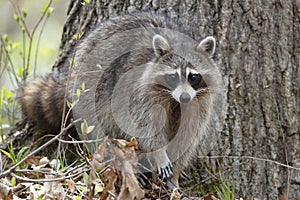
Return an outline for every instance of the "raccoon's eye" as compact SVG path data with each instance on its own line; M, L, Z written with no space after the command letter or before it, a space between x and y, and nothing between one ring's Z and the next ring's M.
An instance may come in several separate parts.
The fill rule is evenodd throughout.
M202 76L199 74L189 74L188 77L188 81L194 89L197 88L198 90L199 86L199 85L202 79Z
M177 73L173 74L167 74L164 76L166 85L168 86L168 88L172 90L176 88L179 83L179 77Z
M176 78L176 74L171 74L167 75L168 80L173 81L175 81L177 77Z

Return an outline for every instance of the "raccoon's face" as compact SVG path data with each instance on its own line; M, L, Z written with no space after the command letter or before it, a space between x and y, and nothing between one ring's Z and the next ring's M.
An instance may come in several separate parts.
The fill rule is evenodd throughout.
M187 103L191 101L197 94L204 91L207 87L207 86L200 73L188 66L182 66L178 68L173 72L163 75L163 80L162 84L166 89L170 91L170 93L174 99L180 103Z
M147 78L152 76L157 90L165 92L170 95L178 102L184 104L188 103L198 96L206 94L208 90L208 85L201 71L200 73L196 66L195 66L179 55L171 53L170 48L171 48L168 42L165 38L160 35L155 35L153 38L153 44L154 52L156 56L155 64L153 63L156 67L150 66L152 69L150 73L147 73ZM210 54L214 53L215 43L214 38L210 37L205 39L196 47L196 51L203 51L199 53L207 52L208 45L212 45L212 51Z

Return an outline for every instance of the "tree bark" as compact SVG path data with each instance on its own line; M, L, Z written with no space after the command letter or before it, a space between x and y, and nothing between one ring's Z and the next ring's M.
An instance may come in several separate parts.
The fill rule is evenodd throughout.
M199 184L200 179L204 180L210 176L205 171L210 171L234 184L236 192L236 197L256 197L262 199L277 199L277 195L281 194L291 199L296 199L300 194L300 69L299 65L300 53L300 2L296 0L253 1L215 0L129 0L106 0L98 1L92 0L86 8L77 0L71 0L69 7L67 20L63 31L60 49L60 56L54 68L60 72L68 71L69 61L68 57L74 51L75 41L73 37L78 31L80 25L83 32L87 32L99 22L111 17L136 10L148 9L163 13L189 27L195 39L199 41L205 36L212 35L218 40L217 51L215 59L223 75L226 100L226 105L223 111L226 117L225 122L218 141L210 141L216 144L210 156L225 156L221 158L199 159L190 170L194 181L187 181L185 185L198 190L212 181L205 181ZM289 168L270 161L264 161L254 158L267 159L298 168L298 170Z

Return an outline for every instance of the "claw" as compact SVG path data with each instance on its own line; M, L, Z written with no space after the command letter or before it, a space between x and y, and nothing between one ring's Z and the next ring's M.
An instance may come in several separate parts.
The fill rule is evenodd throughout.
M157 168L157 172L158 176L159 177L163 179L169 179L173 177L172 163L171 162L165 150L163 149L157 152L156 152L152 155L155 162Z
M172 165L170 162L168 165L164 167L160 167L157 169L158 175L160 178L165 179L169 179L173 177L173 174Z
M169 165L168 168L169 173L169 177L173 177L173 174L172 165Z
M163 179L167 178L166 177L166 173L165 169L162 170L163 172L162 180Z
M158 176L161 177L162 175L161 168L156 169L158 170Z

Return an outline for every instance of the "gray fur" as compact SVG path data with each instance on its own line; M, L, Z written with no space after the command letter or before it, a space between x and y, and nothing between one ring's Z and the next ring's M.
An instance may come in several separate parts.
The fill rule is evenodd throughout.
M173 183L178 186L178 178L183 169L187 166L197 150L198 146L206 135L206 126L210 118L214 97L221 85L221 78L214 63L210 57L214 53L215 41L211 36L199 43L191 39L179 25L162 16L146 12L120 16L102 23L85 38L78 47L75 59L75 67L72 71L68 90L70 101L77 101L76 91L81 88L84 81L87 91L82 94L73 111L73 117L86 119L89 125L97 126L90 135L83 135L82 138L94 139L107 135L112 137L130 139L134 136L138 141L139 147L144 151L144 155L151 159L158 172L165 178L169 179L173 176ZM207 87L198 89L189 103L180 103L173 98L171 93L163 82L163 76L181 67L184 69L188 68L198 72L202 76ZM183 89L188 87L192 90L189 84L183 79L180 85ZM213 48L207 49L208 42ZM77 129L80 131L80 124Z

